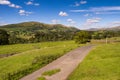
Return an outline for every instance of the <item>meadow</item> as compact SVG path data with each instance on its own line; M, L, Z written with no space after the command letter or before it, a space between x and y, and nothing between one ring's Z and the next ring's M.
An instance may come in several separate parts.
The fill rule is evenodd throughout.
M17 53L15 54L19 53L31 50L38 49L42 49L46 47L53 47L54 45L54 47L61 44L61 42L57 41L59 42L47 42L35 43L21 44L5 45L1 46L0 47L0 54L6 54ZM63 41L63 43L64 43L64 42ZM66 43L66 42L65 41L65 43Z
M120 43L111 43L109 44L100 44L91 51L83 61L83 62L78 65L78 66L69 77L67 80L120 80Z
M40 43L24 44L18 44L12 45L0 46L0 54L5 54L14 53L18 53L12 56L1 58L0 59L0 80L17 80L22 77L42 67L51 62L59 57L63 55L67 52L78 47L77 43L76 45L74 41L60 41L56 42L46 42ZM83 45L79 45L80 46L81 46Z

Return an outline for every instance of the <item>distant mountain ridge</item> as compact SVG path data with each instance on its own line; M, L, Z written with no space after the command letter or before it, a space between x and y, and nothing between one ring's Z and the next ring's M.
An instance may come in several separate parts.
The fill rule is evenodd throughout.
M105 28L92 28L86 30L88 31L97 31L101 30L114 31L120 31L120 26L115 26L117 27Z

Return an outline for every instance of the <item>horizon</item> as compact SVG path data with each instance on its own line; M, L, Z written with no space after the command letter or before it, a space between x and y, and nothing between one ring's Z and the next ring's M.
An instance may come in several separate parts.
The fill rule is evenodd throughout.
M56 0L50 0L52 1L46 0L26 0L22 1L14 0L0 0L0 7L1 11L0 16L0 25L13 24L32 21L44 23L49 24L60 24L68 26L73 26L80 29L100 28L108 28L116 26L120 26L120 16L119 18L120 10L120 1L118 0L100 0L102 1L94 0Z

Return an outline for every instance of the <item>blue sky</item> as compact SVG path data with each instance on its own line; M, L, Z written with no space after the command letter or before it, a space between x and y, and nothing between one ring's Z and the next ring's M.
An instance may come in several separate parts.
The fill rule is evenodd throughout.
M80 29L97 28L102 28L106 27L119 26L120 24L120 0L0 0L0 25L11 24L23 22L34 21L46 23L51 24L63 24L69 26L74 26Z

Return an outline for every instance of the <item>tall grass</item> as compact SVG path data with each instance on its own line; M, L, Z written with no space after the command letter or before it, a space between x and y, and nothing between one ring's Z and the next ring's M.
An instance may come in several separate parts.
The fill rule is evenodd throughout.
M73 73L69 76L68 80L120 80L120 43L114 43L112 44L104 44L99 46L92 51L90 53L80 65L79 63L79 65Z

